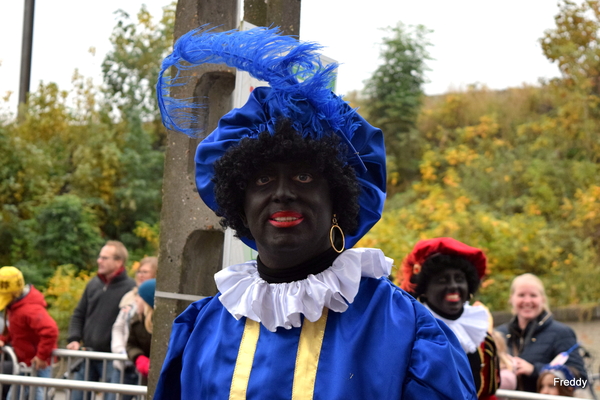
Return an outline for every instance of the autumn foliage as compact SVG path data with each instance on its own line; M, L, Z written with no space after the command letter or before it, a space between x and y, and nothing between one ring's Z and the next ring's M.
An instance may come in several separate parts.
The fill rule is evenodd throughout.
M566 0L556 18L557 28L546 32L541 40L545 55L559 66L563 77L539 85L495 91L480 87L472 87L464 91L426 98L416 123L419 135L418 176L404 189L395 191L394 186L402 183L398 173L390 170L390 183L394 195L388 198L383 219L358 245L380 247L399 264L418 240L447 235L485 250L489 260L488 273L478 297L493 309L507 309L508 288L513 277L524 272L532 272L544 279L552 306L598 301L600 268L600 116L599 108L600 44L597 36L600 25L600 8L596 1L588 1L578 5Z
M477 297L494 310L507 309L508 286L514 276L529 271L542 277L553 305L595 302L600 291L600 64L600 5L591 0L579 4L567 0L559 5L555 28L544 33L540 41L545 56L559 68L562 77L531 86L495 91L476 85L463 91L432 97L424 96L421 89L427 69L427 31L424 27L408 28L401 24L391 29L382 58L384 62L368 83L366 91L351 98L372 124L384 128L388 151L388 198L382 219L358 245L381 248L399 264L418 240L447 235L485 250L489 260L488 274ZM63 327L95 268L95 258L102 243L110 238L123 241L130 250L132 262L157 251L165 134L157 112L154 89L159 63L171 44L175 8L171 4L157 24L143 7L134 23L123 12L111 38L113 50L102 63L105 81L101 89L75 72L70 92L48 82L40 85L20 111L20 120L0 112L0 265L15 265L23 270L27 280L45 287L53 315Z
M131 262L157 252L166 130L160 122L154 87L160 67L160 61L172 45L175 4L165 7L162 19L156 22L143 6L135 19L122 12L118 14L119 20L110 39L114 47L103 62L104 85L98 86L75 71L71 89L67 91L52 83L40 83L36 90L30 93L26 104L20 106L18 117L0 109L0 265L14 265L22 270L27 281L39 287L47 286L47 295L59 321L73 308L80 296L80 290L96 268L96 258L101 247L107 240L120 240L127 246Z

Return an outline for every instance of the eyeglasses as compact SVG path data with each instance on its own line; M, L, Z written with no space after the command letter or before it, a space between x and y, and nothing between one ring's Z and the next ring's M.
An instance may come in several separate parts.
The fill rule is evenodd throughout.
M138 274L149 274L152 272L148 270L139 270L135 272Z

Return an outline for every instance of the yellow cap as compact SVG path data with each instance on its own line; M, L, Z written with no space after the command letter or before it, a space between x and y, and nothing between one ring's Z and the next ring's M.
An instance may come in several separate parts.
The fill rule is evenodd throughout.
M0 311L5 309L8 304L13 300L15 294L20 294L24 287L24 279L22 273L17 268L10 266L6 266L1 268L0 269Z

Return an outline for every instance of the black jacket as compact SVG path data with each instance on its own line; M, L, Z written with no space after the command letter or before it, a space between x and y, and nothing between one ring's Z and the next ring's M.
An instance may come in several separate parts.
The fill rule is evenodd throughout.
M83 341L83 346L88 347L95 351L111 352L111 335L112 327L119 312L119 303L122 297L135 286L135 282L127 275L126 271L123 271L106 284L97 276L93 277L85 288L83 295L74 311L70 321L67 342Z
M523 332L519 327L516 316L509 323L501 325L497 328L506 338L508 354L519 357L534 365L534 372L529 376L518 376L518 389L530 392L537 392L537 379L542 368L549 363L560 353L568 350L577 343L576 335L571 328L553 319L550 314L544 310L537 319L530 322ZM582 378L588 380L582 358L577 350L573 350L565 364L578 371Z
M128 357L132 362L135 362L138 356L143 355L150 358L150 353L152 334L147 331L144 325L144 317L137 313L132 319L130 323L130 331L127 343L126 349Z

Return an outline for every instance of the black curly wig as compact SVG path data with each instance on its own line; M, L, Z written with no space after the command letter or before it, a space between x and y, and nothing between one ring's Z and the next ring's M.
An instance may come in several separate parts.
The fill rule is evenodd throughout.
M347 151L347 147L341 143L338 135L328 135L320 139L301 136L292 126L289 120L278 121L276 132L273 136L267 132L261 133L257 139L245 138L226 152L214 165L215 173L212 180L215 185L215 199L218 206L217 215L221 217L222 228L230 227L236 231L236 236L254 240L249 229L245 226L242 217L244 213L245 190L249 181L257 174L259 170L272 163L307 162L326 178L329 186L334 212L337 216L339 226L346 232L352 233L356 231L358 224L359 205L358 200L360 189L354 169L345 162L343 156Z
M469 295L472 295L476 293L479 287L480 281L477 271L474 265L466 259L460 256L455 255L437 254L427 258L421 267L421 273L411 276L411 283L417 284L413 296L417 298L426 292L428 284L435 275L441 271L448 268L455 268L460 270L465 274L468 286Z

